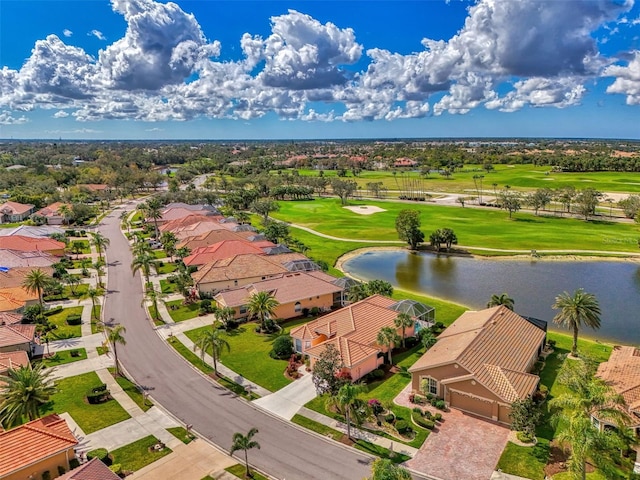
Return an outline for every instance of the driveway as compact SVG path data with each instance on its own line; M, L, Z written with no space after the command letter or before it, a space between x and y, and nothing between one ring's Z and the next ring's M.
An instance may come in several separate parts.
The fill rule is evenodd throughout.
M443 421L434 429L415 456L405 464L409 467L425 474L445 480L489 480L493 473L506 444L510 432L508 428L465 414L458 410L453 409L443 414ZM397 403L404 404L403 398L396 398ZM399 395L408 394L408 388Z
M285 387L271 394L256 400L252 403L280 417L289 420L308 402L316 397L317 393L310 373L304 372L303 376Z

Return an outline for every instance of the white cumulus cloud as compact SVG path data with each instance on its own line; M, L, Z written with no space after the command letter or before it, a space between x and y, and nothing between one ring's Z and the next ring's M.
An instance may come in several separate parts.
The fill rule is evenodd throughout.
M93 36L99 39L99 40L106 41L106 38L102 32L96 29L93 29L86 35Z
M63 31L63 35L66 37L70 37L74 34L73 33L72 31L68 29L64 29Z
M607 93L612 93L626 95L626 103L629 105L640 105L640 51L635 51L633 57L626 66L615 65L609 66L602 75L615 78L614 82L607 89Z

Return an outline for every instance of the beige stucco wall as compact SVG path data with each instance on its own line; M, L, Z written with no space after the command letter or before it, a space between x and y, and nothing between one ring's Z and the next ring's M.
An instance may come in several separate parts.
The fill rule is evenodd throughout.
M450 378L457 377L469 374L469 372L456 364L449 364L441 366L412 372L412 389L415 391L420 391L420 378L428 376L433 378L439 381Z
M378 358L377 355L371 355L371 356L354 366L350 369L348 369L353 381L356 381L370 372L374 370L383 363L384 359L382 357Z
M300 306L300 311L295 311L295 306L296 302L293 302L279 305L274 312L274 318L281 319L288 319L298 317L302 315L302 309L306 308L311 309L315 307L321 308L330 308L333 303L333 294L326 294L324 295L316 296L299 300ZM237 319L247 317L247 313L241 314L240 311L240 307L236 307L234 318ZM217 304L221 306L225 305Z
M20 344L1 347L0 348L0 352L3 353L16 351L20 351L21 350L27 352L28 355L31 356L31 347L29 342L25 342Z
M29 466L3 477L2 480L23 480L31 478L36 480L40 480L44 472L48 470L50 473L52 479L58 477L58 466L64 467L66 471L69 471L69 460L75 457L74 450L75 449L71 448L66 451L41 461L34 465Z
M223 291L244 286L261 281L262 280L272 278L278 275L267 275L265 276L256 276L239 279L237 279L237 284L232 280L225 280L214 282L199 283L195 285L201 292L211 293L215 291Z

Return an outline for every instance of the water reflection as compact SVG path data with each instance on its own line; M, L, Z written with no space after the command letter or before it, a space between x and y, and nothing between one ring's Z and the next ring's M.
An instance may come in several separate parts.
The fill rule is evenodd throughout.
M415 291L465 304L473 308L484 308L491 295L506 292L514 299L517 312L551 321L556 312L551 308L556 296L564 291L572 292L580 287L596 295L600 302L602 313L602 327L598 332L584 331L596 337L640 344L640 266L634 262L590 261L582 262L561 262L546 260L492 260L419 254L399 250L367 252L344 263L345 270L357 277L367 280L378 278L388 281L399 288Z

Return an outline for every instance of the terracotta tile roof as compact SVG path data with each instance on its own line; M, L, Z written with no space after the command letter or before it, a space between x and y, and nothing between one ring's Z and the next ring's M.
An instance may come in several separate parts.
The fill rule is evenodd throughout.
M438 342L417 361L408 371L420 371L442 365L456 363L475 376L476 380L504 400L510 403L517 398L522 398L533 392L540 378L527 372L528 363L535 355L545 336L545 332L517 314L502 306L497 306L486 310L465 312L439 336Z
M66 203L60 202L55 202L37 211L36 214L43 217L50 217L59 215L58 211L64 204L71 209L71 205Z
M248 303L252 295L260 291L272 292L272 294L281 305L288 304L304 299L316 296L330 294L340 292L341 288L330 283L311 276L304 272L298 272L285 274L236 289L230 290L217 294L214 299L230 307L237 307Z
M35 205L27 204L23 204L16 202L8 201L0 205L0 213L11 215L18 215L26 213L33 209Z
M198 223L203 222L211 223L213 225L219 224L219 220L224 217L216 216L208 216L190 212L192 213L183 217L175 219L158 226L161 231L172 231ZM221 228L229 229L226 226ZM211 227L212 229L217 227Z
M0 312L0 326L5 325L19 324L22 320L22 314L15 313L9 312Z
M39 251L46 252L64 250L66 244L49 238L36 238L18 235L0 237L0 249L8 249L26 252L27 251Z
M175 220L181 219L191 215L195 214L206 217L210 217L214 216L218 217L222 217L218 211L205 208L196 209L180 207L174 207L170 208L165 208L162 212L162 217L157 221L160 223L166 223Z
M10 369L16 369L20 367L29 365L30 363L29 358L27 352L21 350L16 351L8 352L0 352L0 373L6 373Z
M0 347L8 347L22 344L26 342L34 342L36 327L34 324L15 324L11 325L6 325L0 326Z
M55 414L52 414L4 432L0 432L0 477L20 470L36 463L48 457L67 450L76 446L78 442L69 428L65 420Z
M608 361L600 364L597 371L597 376L606 382L619 394L624 398L625 402L631 411L636 411L640 417L640 349L629 346L615 346Z
M27 302L37 300L38 296L36 294L28 293L23 287L12 287L0 289L0 312L10 312L24 307Z
M289 253L284 253L275 255L271 255L264 258L267 260L279 265L283 265L288 262L298 260L307 260L308 258L302 254L294 252Z
M37 251L29 251L25 252L9 249L0 249L0 266L9 268L28 267L45 267L50 266L58 261L57 258L45 252Z
M5 288L20 287L22 284L26 275L27 275L34 269L30 267L19 267L17 268L12 268L7 271L0 271L0 289ZM54 271L52 267L42 267L38 268L48 275L52 275Z
M269 276L287 272L286 268L276 262L272 262L269 257L263 255L247 254L236 255L236 256L208 263L192 274L192 278L196 284L209 283L228 280L238 280L260 276Z
M365 360L373 355L377 355L379 348L359 343L348 338L341 337L331 339L311 348L306 350L308 354L315 357L319 357L329 345L333 345L339 352L345 366L350 368Z
M185 265L189 266L194 265L203 265L218 260L229 258L241 254L251 254L264 255L265 253L261 248L248 241L240 240L225 240L209 246L199 248L194 251L187 257L184 260Z
M234 232L222 227L223 228L208 231L198 235L185 238L177 244L177 248L187 247L192 251L198 248L209 246L224 240L233 240L252 241L248 238L256 234L252 232Z
M342 361L348 368L359 362L365 351L370 355L382 351L376 342L377 335L382 327L391 327L395 329L394 321L398 313L388 308L397 302L381 295L375 295L323 316L306 324L292 329L290 333L292 337L306 339L310 331L313 339L323 334L329 339L307 351L310 355L318 356L323 351L330 340L341 339L342 343L334 345L342 352Z
M121 478L111 471L103 462L96 458L93 458L92 460L60 476L56 478L59 480L118 480Z

